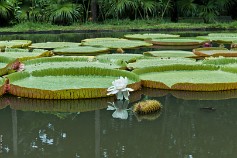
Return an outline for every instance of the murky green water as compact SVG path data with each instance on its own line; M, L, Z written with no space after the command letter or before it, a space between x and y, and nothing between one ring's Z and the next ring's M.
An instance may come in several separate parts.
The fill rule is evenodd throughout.
M42 157L49 158L53 157L62 158L69 157L112 158L117 157L129 158L134 157L138 158L175 157L183 158L198 157L235 157L237 153L236 149L237 145L237 139L236 135L237 129L237 98L217 100L186 100L177 98L170 94L161 94L159 90L148 90L133 93L129 103L124 103L123 109L129 108L138 101L144 99L144 91L146 94L145 99L155 99L161 102L163 106L161 113L155 115L144 117L138 117L128 110L128 118L124 119L112 118L113 111L108 111L106 108L112 100L109 98L79 101L79 100L68 101L36 100L12 97L8 96L1 98L1 106L5 103L10 105L0 110L1 157L8 158L16 157L23 158ZM211 107L213 110L201 108ZM237 92L233 93L237 97Z
M131 93L130 102L117 102L112 98L107 98L80 100L40 100L21 98L5 95L0 98L0 157L9 158L81 158L189 158L229 158L236 157L237 153L237 91L215 92L210 93L167 91L163 91L155 89L141 89L143 90ZM82 39L87 38L107 36L112 37L122 37L121 33L98 34L74 34L70 36L66 34L54 35L5 35L0 36L1 40L10 39L30 39L34 42L55 41L71 41L78 42ZM130 109L126 111L137 102L144 99L155 99L161 102L163 106L161 112L150 116L143 117L139 117L133 114ZM117 109L128 115L127 119L114 118L113 115L117 110L108 111L106 108L111 102L115 102Z

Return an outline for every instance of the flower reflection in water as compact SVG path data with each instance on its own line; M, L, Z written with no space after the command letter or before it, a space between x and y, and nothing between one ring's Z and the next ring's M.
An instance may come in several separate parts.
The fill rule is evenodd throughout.
M43 144L44 143L51 145L53 144L54 140L47 137L47 133L46 135L45 130L39 130L39 137Z
M53 124L52 123L48 123L44 129L39 129L38 133L38 137L34 138L36 139L31 142L31 147L34 149L44 150L44 145L54 145L55 143L58 144L60 140L66 139L67 135L65 132L60 131L56 131Z
M109 102L110 105L108 105L107 110L115 110L112 115L113 118L126 119L128 118L128 110L132 110L131 109L127 109L129 102L128 100L121 100L117 101L115 103L113 102L114 103Z

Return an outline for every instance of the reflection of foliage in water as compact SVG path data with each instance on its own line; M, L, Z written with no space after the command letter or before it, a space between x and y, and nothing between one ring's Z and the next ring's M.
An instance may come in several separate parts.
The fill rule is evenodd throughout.
M75 113L71 113L57 112L41 112L44 114L50 114L55 116L59 118L60 119L65 119L71 117L72 119L72 120L80 114L80 112Z

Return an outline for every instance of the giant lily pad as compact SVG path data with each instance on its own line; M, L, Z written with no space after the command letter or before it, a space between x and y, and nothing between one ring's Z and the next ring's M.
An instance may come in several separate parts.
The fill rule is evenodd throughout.
M203 64L208 64L220 66L220 69L224 71L235 73L237 73L237 58L228 58L221 57L217 58L208 58L203 61Z
M215 91L226 90L237 89L237 73L231 73L224 71L220 71L217 66L207 65L176 65L174 66L152 67L135 70L133 72L138 74L142 81L142 85L146 87L155 88L165 89L178 90L201 91Z
M76 46L78 47L74 47L58 48L53 50L53 53L57 55L93 55L104 54L109 52L109 48L100 47L84 46Z
M204 64L219 65L219 66L226 65L236 65L237 63L237 58L220 57L216 57L218 58L207 58L201 62Z
M209 33L208 36L213 37L237 37L237 33Z
M237 50L228 50L222 49L224 50L219 49L218 51L218 49L214 50L216 49L212 50L211 49L209 50L195 50L194 53L195 54L198 56L202 56L207 57L211 56L216 57L220 56L229 57L237 57Z
M93 39L88 39L82 40L82 45L95 46L100 46L109 48L113 49L120 48L131 48L144 47L153 45L144 41L129 40L125 39L115 38L91 38Z
M162 51L152 51L144 52L143 54L147 56L160 57L193 57L196 55L193 52L189 51L173 50L174 51L170 50L164 50Z
M175 37L180 37L180 35L167 34L155 33L147 33L145 34L130 34L124 35L125 38L130 39L144 40L156 38L160 38Z
M48 42L44 43L34 43L30 46L29 47L29 48L34 49L44 49L51 50L56 48L67 47L75 47L80 45L80 43L68 42Z
M160 50L188 50L188 51L193 49L198 48L201 46L199 45L187 45L189 46L181 45L176 45L178 46L170 45L171 46L167 45L154 45L148 48L154 48Z
M4 47L11 48L25 48L29 46L30 44L31 46L32 41L26 40L12 40L8 41L0 41L0 48L6 48Z
M104 54L102 55L95 56L97 57L95 58L101 62L106 63L112 63L112 64L114 63L119 65L127 67L127 63L134 62L138 59L140 59L144 57L143 55L139 54Z
M85 58L77 56L70 56L65 57L55 56L56 57L46 58L40 58L31 60L24 62L25 66L25 71L31 72L37 70L41 70L51 68L73 68L90 67L109 68L113 69L117 69L121 68L121 66L117 64L105 63L103 63L91 60L90 58Z
M198 62L196 62L196 60L188 58L157 58L153 59L142 59L137 61L133 63L130 63L126 66L130 69L138 69L147 67L156 66L173 65L181 65L186 64L190 65L197 64L201 64Z
M232 41L237 41L237 36L232 37L230 36L198 36L197 38L205 40L203 39L208 40L209 40L213 42L213 43L224 44L231 44L234 42Z
M141 86L139 77L135 74L130 72L119 70L98 68L92 67L84 67L82 68L67 68L47 69L35 71L31 73L27 72L21 72L15 73L8 75L10 85L9 92L11 94L22 97L34 98L45 99L69 99L90 98L107 97L107 88L111 86L113 81L120 76L128 77L129 82L127 86L137 91Z
M32 52L26 51L28 50L16 49L6 49L6 51L2 53L0 53L0 57L4 57L8 58L12 61L18 59L21 61L29 60L31 59L43 57L48 57L53 55L52 52L44 50L39 50L39 49Z
M204 40L192 38L185 38L179 37L181 38L169 38L159 39L155 39L149 40L149 42L155 45L171 46L184 46L197 45L201 45L207 41L208 40Z

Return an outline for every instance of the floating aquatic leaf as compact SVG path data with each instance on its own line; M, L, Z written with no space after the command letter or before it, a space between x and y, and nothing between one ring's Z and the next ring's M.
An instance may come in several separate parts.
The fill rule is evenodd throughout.
M181 37L179 38L169 38L153 39L149 40L149 42L155 45L171 46L184 46L197 45L201 45L207 41L207 40L198 39L194 38L189 38Z
M91 38L93 39L88 39L82 40L82 45L95 46L100 46L113 49L122 48L130 48L145 47L153 45L144 41L129 40L125 39L115 38Z
M30 44L31 46L32 41L26 40L11 40L7 41L0 41L0 48L6 48L4 47L9 48L25 48L29 46Z
M138 60L139 59L143 58L144 56L140 54L102 54L104 55L100 55L96 56L96 59L101 62L104 63L109 63L119 65L126 68L127 67L127 63L134 62Z
M228 36L197 36L197 38L202 39L209 40L213 42L213 43L224 44L231 44L234 42L232 41L237 41L237 36L232 36L234 37Z
M52 52L44 50L38 50L31 52L27 51L29 50L21 49L14 49L10 48L12 49L7 49L6 52L2 53L0 53L0 57L4 57L9 59L11 61L15 61L13 60L19 59L20 61L24 61L36 58L45 57L49 57L53 55Z
M107 68L116 69L120 69L121 67L120 65L113 63L103 63L96 61L91 57L67 56L68 57L62 56L53 56L55 57L45 58L40 58L31 60L24 62L25 64L25 71L31 72L37 70L41 70L51 68L72 68L91 67Z
M162 57L192 57L196 56L193 52L189 51L173 50L165 50L161 51L149 51L142 53L147 56Z
M136 69L148 67L155 66L173 65L185 64L192 65L196 64L200 64L200 62L196 62L196 60L195 59L187 58L157 58L153 59L145 59L137 60L136 62L127 64L127 67L130 69Z
M10 88L9 92L14 95L31 98L50 99L71 99L88 98L107 97L107 89L115 79L119 76L124 76L129 78L128 87L137 90L140 88L140 81L138 76L133 73L120 70L90 67L84 67L82 68L63 68L47 69L35 71L31 73L27 72L20 72L8 75L7 78L9 78L10 84Z
M230 73L226 71L220 71L217 66L209 65L174 65L176 66L169 65L171 66L155 67L151 67L135 70L133 72L138 74L142 81L142 85L146 87L154 88L167 89L179 90L200 91L213 91L226 90L237 89L237 73Z
M237 33L209 33L208 36L215 37L236 37L237 39Z
M58 48L53 50L53 53L59 55L95 55L109 53L109 48L100 47L84 46L76 46L78 47L74 47Z
M215 48L213 49L209 48L205 49L204 48L202 49L197 49L193 50L195 55L200 56L208 57L211 56L216 57L220 56L229 57L237 57L237 50L230 50L223 48L218 48L220 49Z
M215 65L226 66L235 65L237 64L237 60L236 58L228 57L230 58L226 57L215 57L210 58L207 58L201 62L204 64L210 64Z
M175 37L180 37L180 35L169 34L153 33L147 33L145 34L130 34L124 35L125 38L130 39L146 40L148 39L159 38Z
M44 43L34 43L30 46L29 47L29 48L34 49L44 49L51 50L56 48L67 47L75 47L81 45L80 43L68 42L48 42Z

